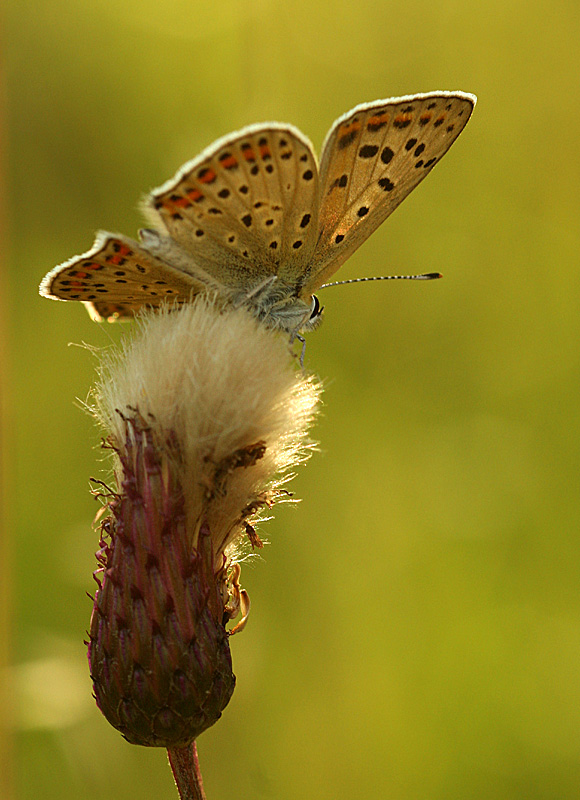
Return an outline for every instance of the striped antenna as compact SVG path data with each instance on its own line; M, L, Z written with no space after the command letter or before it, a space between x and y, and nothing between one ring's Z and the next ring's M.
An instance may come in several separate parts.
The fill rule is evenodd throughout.
M326 288L332 286L362 282L372 281L393 280L401 279L404 280L427 280L438 279L443 277L441 273L433 272L434 273L429 273L413 275L401 275L385 276L365 277L349 279L340 281L323 284L318 288Z

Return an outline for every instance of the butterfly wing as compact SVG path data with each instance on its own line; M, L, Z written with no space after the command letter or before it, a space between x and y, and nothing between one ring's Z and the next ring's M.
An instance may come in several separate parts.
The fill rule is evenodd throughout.
M425 177L448 150L466 125L476 101L473 95L457 92L436 92L378 101L358 106L337 120L329 132L323 146L320 170L320 187L319 239L302 293L307 296L321 286L379 226Z
M289 281L304 273L313 253L317 237L318 165L310 142L293 126L274 123L266 123L251 126L218 140L197 158L185 164L173 178L151 193L144 203L145 213L154 225L166 231L197 264L224 285L238 287L248 291L273 275Z
M186 302L194 295L208 288L207 284L186 273L172 267L153 256L130 238L105 232L100 232L92 249L58 266L46 275L40 286L40 294L48 298L62 300L76 300L85 303L92 317L98 321L130 318L144 306L158 307L163 301Z

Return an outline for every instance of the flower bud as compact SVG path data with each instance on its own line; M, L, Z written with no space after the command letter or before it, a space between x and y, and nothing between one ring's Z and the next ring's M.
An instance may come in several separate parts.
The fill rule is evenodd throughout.
M99 492L105 501L96 592L88 642L89 660L96 702L105 716L131 743L175 749L186 746L220 717L232 694L235 685L226 625L241 609L244 624L250 603L239 583L242 538L254 547L262 544L254 528L261 511L288 493L281 488L290 468L306 458L313 447L307 436L320 390L315 381L296 368L285 339L259 325L244 309L224 311L211 300L201 299L176 311L144 315L134 336L120 350L104 356L94 410L108 433L107 442L113 453L116 489Z

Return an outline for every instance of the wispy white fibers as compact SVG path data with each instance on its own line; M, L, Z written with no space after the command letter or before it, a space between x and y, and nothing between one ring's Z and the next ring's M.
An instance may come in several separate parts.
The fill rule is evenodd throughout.
M211 532L216 568L223 566L223 554L246 529L244 523L253 521L263 506L275 500L278 488L291 469L309 455L312 445L307 432L313 418L320 391L317 381L299 369L290 351L287 338L270 332L243 309L225 311L211 299L200 299L175 311L145 314L122 347L104 353L95 397L97 416L117 449L123 450L126 434L125 418L137 414L161 436L170 436L178 448L166 454L179 474L184 491L192 546L196 545L198 528L205 519Z

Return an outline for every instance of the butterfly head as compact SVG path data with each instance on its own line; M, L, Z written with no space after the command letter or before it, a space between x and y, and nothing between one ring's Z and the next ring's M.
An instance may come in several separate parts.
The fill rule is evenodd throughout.
M320 303L318 298L316 295L312 295L311 300L311 304L308 318L303 323L301 330L304 331L310 331L316 329L322 323L324 308Z
M323 308L315 295L299 296L277 281L273 280L264 285L263 290L244 297L243 301L251 309L252 313L269 327L286 331L293 336L300 332L310 331L315 329L322 321Z

